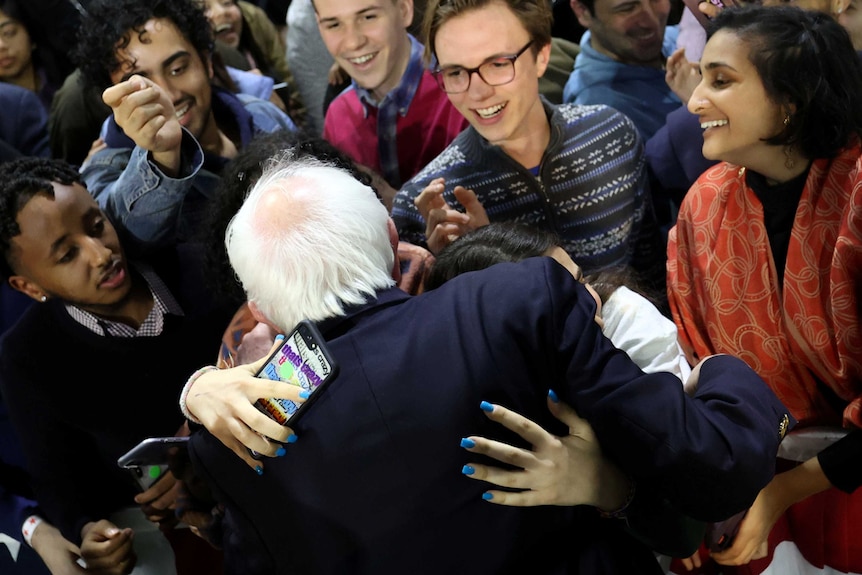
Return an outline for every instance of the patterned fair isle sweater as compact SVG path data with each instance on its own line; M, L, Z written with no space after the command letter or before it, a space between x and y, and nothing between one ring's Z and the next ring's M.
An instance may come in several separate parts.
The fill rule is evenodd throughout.
M446 184L444 198L448 204L462 209L453 194L454 187L460 185L476 193L491 221L516 221L552 231L560 237L564 248L587 274L618 265L628 264L635 268L649 284L663 291L665 268L665 251L652 206L641 139L632 122L624 115L607 106L553 105L543 101L552 128L550 142L540 164L538 177L483 138L471 127L467 128L434 160L401 188L395 198L392 213L401 240L425 246L425 222L414 205L415 199L433 178L444 177Z

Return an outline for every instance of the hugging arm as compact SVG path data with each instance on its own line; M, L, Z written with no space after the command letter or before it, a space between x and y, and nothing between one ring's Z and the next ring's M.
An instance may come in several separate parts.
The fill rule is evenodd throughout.
M483 403L482 408L488 418L517 433L532 445L532 449L519 448L474 435L463 440L461 445L473 453L480 453L517 468L513 470L470 462L462 471L466 476L510 489L487 491L483 498L492 503L515 506L560 505L591 505L597 507L606 517L624 520L624 528L654 551L677 557L687 557L696 549L703 536L705 524L687 517L677 511L665 500L638 488L633 478L604 456L591 426L550 391L547 405L554 416L568 426L568 436L555 436L535 423L504 407Z

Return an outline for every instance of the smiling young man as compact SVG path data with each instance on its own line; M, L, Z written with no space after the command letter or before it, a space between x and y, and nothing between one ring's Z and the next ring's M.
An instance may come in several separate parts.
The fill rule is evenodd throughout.
M670 0L571 0L571 6L580 23L588 29L580 40L581 50L575 61L574 69L564 89L563 101L581 104L606 104L630 116L646 141L665 123L667 114L680 107L682 103L665 81L665 62L675 49L679 31L677 26L667 26L670 7Z
M413 20L413 0L314 0L320 33L328 50L338 64L352 79L351 86L332 101L326 113L323 136L329 141L360 164L379 174L396 190L442 151L468 124L437 87L434 79L422 61L423 46L406 30Z
M114 111L101 132L107 148L95 154L82 168L82 175L91 193L136 247L152 248L195 239L225 163L257 134L295 127L289 117L271 103L248 96L236 95L212 85L213 70L211 60L213 45L211 28L199 4L191 0L101 0L90 5L79 36L78 59L87 83L105 90L102 98Z
M517 220L557 233L568 253L588 274L617 265L630 265L662 293L665 255L650 200L641 139L629 118L606 106L551 105L539 95L538 81L547 67L551 38L551 11L543 0L453 0L446 2L431 2L426 9L433 17L426 18L427 52L439 62L437 79L442 90L471 124L447 149L397 193L392 212L401 240L427 246L434 253L467 231L493 221Z

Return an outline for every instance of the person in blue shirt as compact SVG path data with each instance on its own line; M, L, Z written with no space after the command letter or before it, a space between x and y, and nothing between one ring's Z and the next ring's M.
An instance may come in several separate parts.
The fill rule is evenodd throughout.
M648 140L665 122L666 115L683 104L665 81L665 65L668 57L674 52L679 31L677 26L666 26L670 10L670 0L571 0L571 6L580 23L588 29L581 38L580 45L581 50L575 61L575 66L564 89L564 102L582 104L602 104L610 106L627 115L635 124L644 140Z

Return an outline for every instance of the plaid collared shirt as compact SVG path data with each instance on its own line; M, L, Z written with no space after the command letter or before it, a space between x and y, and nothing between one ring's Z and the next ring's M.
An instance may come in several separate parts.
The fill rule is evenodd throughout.
M147 317L137 330L123 323L108 320L98 317L93 314L73 305L65 305L66 309L72 318L95 333L103 336L124 337L154 337L161 334L164 326L164 318L167 313L183 316L183 311L167 287L150 266L142 263L136 263L132 266L146 281L153 296L154 305Z
M421 81L424 71L422 57L424 46L410 34L411 52L409 62L398 86L392 90L378 103L371 92L362 88L353 81L353 86L363 106L365 117L368 117L368 106L377 108L377 122L378 150L382 175L396 190L403 184L400 175L397 150L397 118L405 116Z

